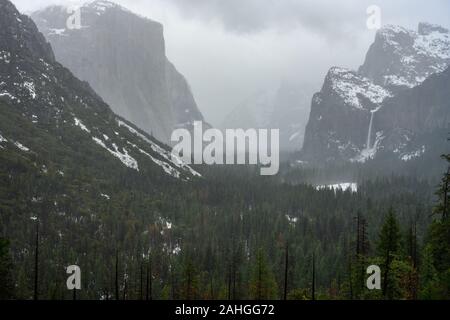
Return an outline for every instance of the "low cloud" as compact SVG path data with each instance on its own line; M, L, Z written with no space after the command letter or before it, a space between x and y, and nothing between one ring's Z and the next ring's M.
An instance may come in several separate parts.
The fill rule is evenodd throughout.
M113 0L139 14L160 22L164 25L167 52L168 56L189 81L199 106L208 121L218 126L222 119L241 102L260 91L273 88L287 79L300 85L304 83L312 84L319 90L327 70L335 65L356 69L363 62L365 54L374 37L374 31L366 28L366 8L375 3L381 8L382 24L396 24L415 29L420 20L441 24L447 27L450 20L450 0L423 1L417 0L376 1L368 0L156 0ZM30 12L52 4L78 4L86 1L80 0L12 0L21 11Z

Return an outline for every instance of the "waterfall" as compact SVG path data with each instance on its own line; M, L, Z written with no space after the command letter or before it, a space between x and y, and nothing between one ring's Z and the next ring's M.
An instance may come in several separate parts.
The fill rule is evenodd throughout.
M368 151L371 147L371 138L372 132L373 120L375 112L376 111L371 111L371 116L369 126L367 139L366 148Z

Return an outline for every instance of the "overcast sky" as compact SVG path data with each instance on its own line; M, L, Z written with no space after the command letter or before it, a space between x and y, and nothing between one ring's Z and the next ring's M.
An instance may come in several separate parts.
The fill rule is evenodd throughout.
M397 24L416 29L418 22L423 21L440 24L448 28L450 19L450 0L425 1L421 0L384 0L376 1L354 0L150 0L113 0L139 14L158 21L164 25L168 57L188 79L198 104L206 119L217 126L227 114L244 100L258 92L278 86L282 80L298 84L313 83L319 91L324 76L330 67L336 65L355 69L363 62L365 54L376 33L366 27L367 14L366 9L373 3L381 8L382 24ZM81 1L59 0L12 0L22 12L29 12L53 4L73 4Z

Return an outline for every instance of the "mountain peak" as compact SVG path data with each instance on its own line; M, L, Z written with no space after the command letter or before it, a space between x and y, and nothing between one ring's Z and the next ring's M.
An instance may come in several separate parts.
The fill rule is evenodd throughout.
M426 22L421 22L418 24L417 33L420 35L428 35L435 32L444 34L449 32L449 30L437 24L433 24ZM417 32L413 30L408 29L399 25L387 24L382 27L378 32L380 35L384 35L404 34L408 34L412 35Z
M412 30L410 30L404 27L398 25L388 24L386 25L384 25L379 31L378 29L378 33L382 35L391 34L397 34L404 33L408 34L412 32Z
M418 26L418 33L421 35L428 35L435 32L444 34L448 34L449 32L449 30L441 26L436 24L432 24L425 22L420 22Z
M82 13L91 16L89 17L83 16L82 20L83 26L87 22L91 22L93 18L100 17L107 13L112 12L118 12L129 13L137 15L124 7L116 3L111 1L101 0L95 0L86 2L79 6L66 4L50 5L42 9L35 11L32 15L33 18L43 16L49 17L53 16L57 16L60 18L57 22L58 27L65 27L66 19L71 13L71 9L80 9ZM62 16L65 19L61 19ZM51 21L54 23L56 21Z
M93 9L99 14L106 12L107 10L114 9L119 9L119 10L128 12L130 11L116 3L111 1L101 0L94 0L96 1L89 2L83 5L84 8L88 8Z
M392 25L387 25L378 31L374 42L371 46L368 52L364 63L359 70L359 73L375 82L377 84L388 88L395 91L414 87L421 83L433 73L442 72L450 64L450 35L448 30L440 26L421 22L418 27L418 31L409 30L403 27Z
M35 59L38 58L42 58L48 61L54 61L54 55L50 45L41 33L39 33L37 27L29 17L21 14L11 2L7 0L0 0L0 47L3 54L7 54L9 56L16 57L18 51L20 50L22 54Z
M337 75L341 75L351 73L355 73L351 70L346 68L335 66L334 66L330 68L329 72L328 72L330 76Z

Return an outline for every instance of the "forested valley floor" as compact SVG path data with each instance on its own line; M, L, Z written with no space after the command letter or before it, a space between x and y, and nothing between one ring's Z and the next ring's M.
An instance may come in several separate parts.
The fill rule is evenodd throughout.
M61 174L48 167L45 172L13 153L0 152L0 192L1 278L0 299L72 299L72 293L66 289L66 266L77 264L82 270L82 289L76 293L79 299L355 299L448 299L450 280L450 224L448 218L448 174L444 175L440 184L415 178L394 175L360 182L357 192L324 189L320 191L308 184L283 183L270 177L260 177L253 168L203 168L203 178L189 182L159 181L158 185L132 174L110 175L106 166L104 176L95 176L81 170ZM368 265L379 265L382 271L382 290L367 290L366 285Z

